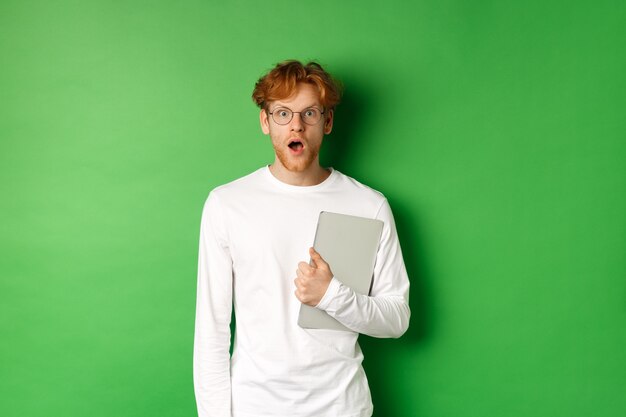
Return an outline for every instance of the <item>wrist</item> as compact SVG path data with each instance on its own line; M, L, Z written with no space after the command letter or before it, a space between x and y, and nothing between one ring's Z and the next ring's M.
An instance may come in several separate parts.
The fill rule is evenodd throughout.
M319 302L315 307L316 308L322 310L326 310L334 297L337 293L341 284L339 280L334 277L332 277L324 294Z

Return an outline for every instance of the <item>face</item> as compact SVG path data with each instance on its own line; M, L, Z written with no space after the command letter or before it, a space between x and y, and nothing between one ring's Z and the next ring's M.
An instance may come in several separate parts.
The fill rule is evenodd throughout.
M279 163L290 172L304 172L308 169L319 165L319 154L324 134L329 134L332 129L332 122L333 114L332 110L326 110L317 124L311 125L302 122L301 113L294 113L290 122L285 125L277 124L265 110L261 110L260 115L261 126L263 133L270 135L276 156L276 163ZM315 107L320 110L325 110L319 102L319 94L315 85L300 83L293 95L285 99L272 102L268 105L269 112L282 108L286 108L294 112L300 112L311 107Z

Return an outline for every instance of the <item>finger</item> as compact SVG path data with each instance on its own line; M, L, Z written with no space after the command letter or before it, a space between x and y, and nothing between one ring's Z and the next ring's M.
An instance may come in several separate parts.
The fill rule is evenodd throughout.
M311 258L309 264L311 266L314 268L317 268L317 265L312 257Z
M308 296L307 298L300 290L296 290L294 293L297 299L304 304L306 304L308 300Z
M305 274L310 274L314 271L314 267L304 262L300 262L298 265L298 270Z
M304 285L302 279L300 278L296 278L295 280L294 278L294 283L298 290L300 290L304 289Z
M313 262L315 263L316 267L323 267L328 265L318 252L312 247L309 250L309 252Z

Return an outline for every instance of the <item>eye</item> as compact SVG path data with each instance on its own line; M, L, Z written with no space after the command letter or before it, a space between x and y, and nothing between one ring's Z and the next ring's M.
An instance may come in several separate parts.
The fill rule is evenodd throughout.
M286 109L280 109L276 111L277 116L281 118L288 118L290 115L290 111Z
M304 116L308 118L314 118L316 117L318 113L317 109L313 108L309 108L303 111L304 115Z

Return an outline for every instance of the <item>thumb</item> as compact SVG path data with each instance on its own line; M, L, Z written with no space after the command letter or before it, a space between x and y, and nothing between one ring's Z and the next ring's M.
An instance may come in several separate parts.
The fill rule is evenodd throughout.
M327 267L327 264L318 252L312 247L309 250L310 255L313 263L313 266L317 268L322 267Z

